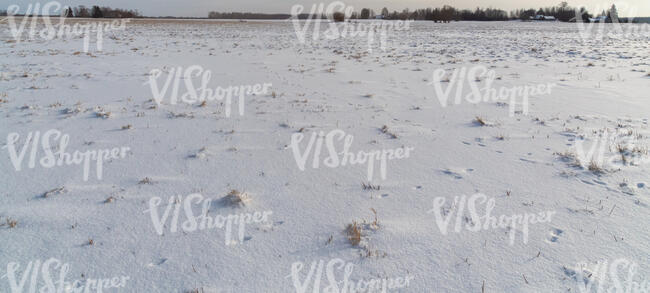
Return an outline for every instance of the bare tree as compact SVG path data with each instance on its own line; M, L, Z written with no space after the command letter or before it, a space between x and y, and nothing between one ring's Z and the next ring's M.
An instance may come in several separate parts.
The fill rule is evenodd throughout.
M92 12L91 14L92 18L103 18L103 14L101 8L98 6L93 6L92 8Z
M67 7L63 10L62 17L68 18L70 18L74 17L73 10L71 7Z
M381 15L385 18L387 18L388 17L390 13L388 9L385 7L384 7L381 12Z
M74 8L74 14L76 17L87 18L91 17L90 12L88 8L82 5L78 6L79 7Z
M367 8L363 8L361 11L359 19L369 19L370 17L370 10Z
M345 20L345 14L341 12L334 12L333 14L333 18L335 22L344 22Z

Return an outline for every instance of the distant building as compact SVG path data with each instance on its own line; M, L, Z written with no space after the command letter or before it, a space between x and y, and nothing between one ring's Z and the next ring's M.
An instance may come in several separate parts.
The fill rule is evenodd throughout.
M557 19L553 16L536 15L533 17L532 15L530 18L531 20L540 21L554 21Z
M384 19L384 16L382 15L377 15L376 14L375 19Z
M592 22L605 22L607 18L607 16L603 16L605 15L593 18L589 18L589 21Z

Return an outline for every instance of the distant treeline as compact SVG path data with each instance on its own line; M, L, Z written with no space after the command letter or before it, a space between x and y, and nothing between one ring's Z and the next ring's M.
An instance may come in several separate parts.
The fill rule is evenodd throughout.
M373 19L402 20L426 20L438 22L461 21L487 21L530 20L538 15L550 16L559 21L568 22L572 22L582 18L583 22L595 17L583 7L578 9L569 6L567 2L562 2L558 6L535 9L520 9L508 12L504 10L491 8L477 8L474 10L464 9L460 10L448 5L446 5L441 8L430 8L413 10L405 9L400 12L396 11L390 12L387 8L383 8L378 15L374 10L367 8L363 8L360 12L354 11L347 19ZM235 12L223 13L214 11L208 13L208 18L215 19L287 19L293 16L289 14L243 13ZM618 21L619 22L626 22L630 21L639 22L644 22L643 19L628 19L624 18L618 19L616 8L614 5L608 11L604 11L597 16L606 16L606 22ZM297 17L304 20L310 16L307 14L302 14ZM327 15L317 15L316 18L327 18Z
M92 8L88 8L82 5L74 8L69 7L63 13L65 17L95 18L138 18L142 16L138 10L131 10L116 8L93 6Z
M387 8L383 8L379 14L368 8L363 8L360 12L355 11L346 18L351 19L370 19L405 20L425 20L438 22L461 21L487 21L530 20L538 15L551 16L558 21L571 22L581 18L586 22L591 18L600 17L606 22L617 22L650 23L650 17L634 18L618 18L618 13L614 4L610 9L595 15L591 14L584 7L577 9L569 6L565 1L556 6L536 9L519 9L508 12L499 9L489 8L478 8L474 10L464 9L460 10L450 6L446 5L441 8L433 8L419 9L412 11L405 9L400 12L396 11L390 12ZM73 8L69 7L64 9L62 16L67 17L96 18L188 18L171 16L161 17L143 17L138 10L131 10L98 6L86 7L82 5ZM235 19L268 20L282 20L291 18L292 14L273 14L242 12L213 12L208 13L208 19ZM324 14L313 16L307 14L299 14L298 19L317 18L329 18ZM6 16L8 12L0 10L0 16ZM193 19L203 19L203 17L193 17Z
M94 6L90 8L81 5L75 8L69 7L64 8L61 14L62 17L69 17L92 18L139 18L143 16L136 10L130 10L115 8ZM7 16L7 10L0 10L0 16Z

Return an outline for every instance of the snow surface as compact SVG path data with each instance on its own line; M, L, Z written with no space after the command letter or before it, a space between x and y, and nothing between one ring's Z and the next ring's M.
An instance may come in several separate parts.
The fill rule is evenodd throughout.
M12 218L18 225L0 227L0 292L11 292L6 266L13 261L23 270L30 261L54 258L71 264L67 280L129 276L126 286L104 292L186 292L195 288L207 292L295 292L291 264L302 261L301 282L313 261L339 259L354 264L351 280L412 276L409 286L397 292L581 292L575 272L577 264L593 265L622 258L638 264L634 281L650 283L650 161L598 173L566 163L558 154L574 148L577 141L604 130L633 132L640 147L649 145L650 35L583 41L575 24L506 22L412 23L410 30L388 34L388 49L367 51L367 38L348 38L299 44L291 22L160 21L134 20L122 31L110 31L104 35L104 50L84 52L82 38L13 42L6 23L0 24L0 134L0 223ZM492 102L441 106L431 83L433 70L485 66L497 72L496 87L555 83L551 94L531 97L529 114L508 115L508 107ZM150 70L199 65L212 72L211 87L273 83L269 93L245 98L245 114L225 117L223 104L209 101L206 106L154 102L148 81ZM413 147L410 158L388 161L386 181L376 176L372 181L380 190L362 190L361 183L368 183L365 165L311 168L311 158L305 171L299 170L291 148L291 136L301 130L307 140L312 133L339 129L355 137L352 151ZM223 229L157 234L148 212L151 197L187 196L194 192L214 200L209 214L220 215L273 211L267 223L247 225L244 242L226 246ZM28 133L56 129L70 136L68 151L130 147L127 157L106 161L99 181L92 168L87 182L80 165L27 168L29 153L20 172L13 167L5 138L11 133L20 133L19 151ZM448 204L457 196L481 193L496 201L493 215L555 212L550 222L530 224L527 244L518 232L511 246L507 228L441 233L432 210L434 198L445 197ZM352 221L372 223L375 216L379 225L364 230L362 246L351 245L344 230ZM243 208L215 204L234 189L246 192L251 199ZM492 124L482 127L473 122L478 115ZM112 113L108 119L96 116L100 111ZM381 132L384 124L396 138ZM64 192L43 195L64 186ZM320 292L328 285L324 275Z

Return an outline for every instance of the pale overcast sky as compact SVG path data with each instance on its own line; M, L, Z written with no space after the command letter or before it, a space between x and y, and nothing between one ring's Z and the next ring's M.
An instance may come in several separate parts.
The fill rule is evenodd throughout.
M60 4L73 6L82 5L90 6L97 5L133 9L137 9L147 16L179 16L206 17L209 11L239 12L289 13L292 6L296 4L304 5L308 11L312 4L322 2L303 0L105 0L101 1L83 0L59 0ZM562 0L348 0L343 2L347 5L353 6L357 11L364 7L372 8L378 13L382 7L387 7L391 10L401 10L405 8L413 9L431 7L439 7L446 4L459 8L491 7L503 9L508 11L520 8L535 8L553 6L557 5ZM600 11L614 3L619 7L619 16L643 16L650 17L650 0L634 0L622 1L600 0L577 0L568 2L572 6L586 6L590 12ZM45 0L0 0L0 11L12 4L20 5L22 11L28 4L38 2L42 4L48 2ZM333 1L321 1L328 4Z

